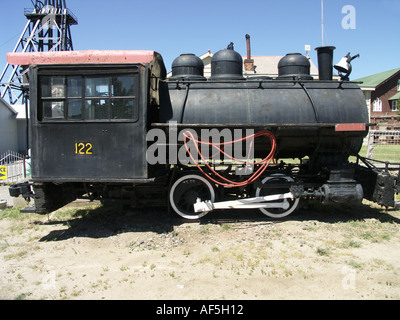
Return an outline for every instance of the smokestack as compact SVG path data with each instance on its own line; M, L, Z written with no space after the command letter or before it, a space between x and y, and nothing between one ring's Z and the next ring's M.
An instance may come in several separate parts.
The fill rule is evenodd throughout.
M251 54L250 39L250 35L246 34L245 39L246 37L247 51L247 59L244 60L244 68L245 72L254 72L255 70L254 65L254 61L255 60L251 59Z
M317 52L318 58L319 80L332 80L333 76L333 52L336 48L333 46L323 46L315 49Z

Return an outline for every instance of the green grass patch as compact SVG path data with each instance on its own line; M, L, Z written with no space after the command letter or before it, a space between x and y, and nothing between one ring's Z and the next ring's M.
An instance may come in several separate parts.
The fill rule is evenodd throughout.
M376 160L393 162L394 163L400 163L400 145L375 145L373 149L372 155L372 159ZM368 146L364 145L364 147L363 145L359 154L364 157L366 157L367 153Z
M5 219L22 221L23 220L31 218L35 216L39 216L40 215L29 213L22 213L19 211L23 208L13 207L11 208L7 208L4 210L0 211L0 219Z
M329 250L325 248L318 247L317 250L317 254L321 255L322 256L328 256L329 254Z

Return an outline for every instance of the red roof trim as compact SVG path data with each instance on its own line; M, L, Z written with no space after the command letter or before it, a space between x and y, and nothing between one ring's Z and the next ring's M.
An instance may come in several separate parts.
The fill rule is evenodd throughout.
M88 50L84 51L68 51L46 52L20 53L7 53L7 62L12 65L43 65L66 64L106 64L129 63L140 63L144 64L149 63L154 60L155 52L153 51L123 50Z

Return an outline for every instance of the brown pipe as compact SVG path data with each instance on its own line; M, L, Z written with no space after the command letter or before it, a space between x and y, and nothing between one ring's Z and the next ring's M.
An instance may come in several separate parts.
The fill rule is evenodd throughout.
M246 36L247 50L247 59L249 60L251 59L251 55L250 40L250 36L251 35L247 34L246 34L245 38Z

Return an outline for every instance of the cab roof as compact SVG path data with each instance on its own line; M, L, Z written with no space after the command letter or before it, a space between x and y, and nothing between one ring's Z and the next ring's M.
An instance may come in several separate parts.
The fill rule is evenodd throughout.
M127 63L132 64L147 64L160 57L158 53L154 51L138 50L87 50L83 51L67 51L45 52L13 53L7 53L7 62L12 65L20 65L24 66L29 65L51 65L74 64L123 64Z

